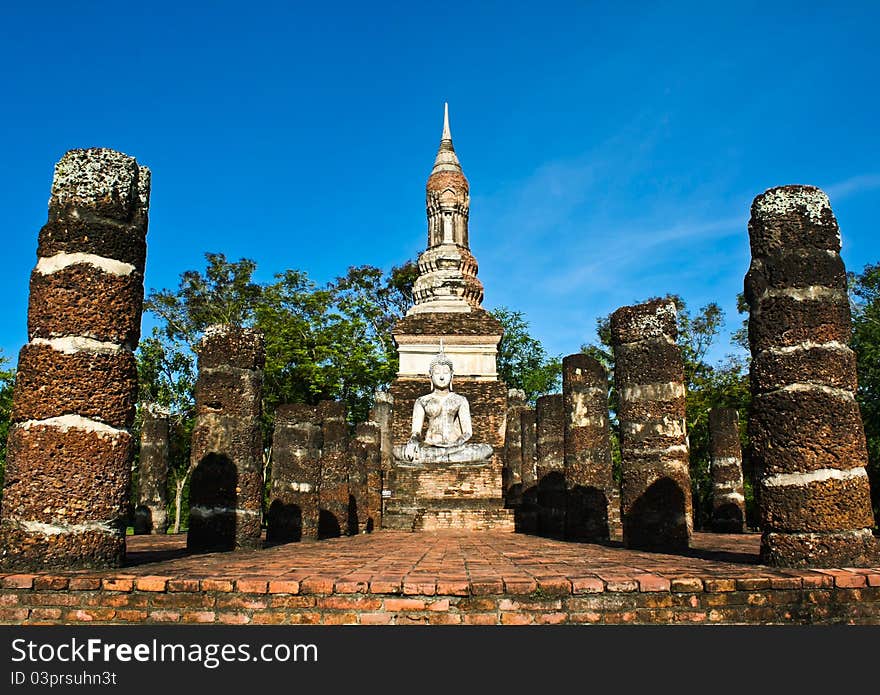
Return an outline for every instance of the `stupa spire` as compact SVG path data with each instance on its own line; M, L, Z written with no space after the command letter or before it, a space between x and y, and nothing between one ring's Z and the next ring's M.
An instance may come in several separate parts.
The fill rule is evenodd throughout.
M461 166L454 149L449 122L448 102L444 104L444 121L440 144L431 174L443 171L447 171L463 173Z

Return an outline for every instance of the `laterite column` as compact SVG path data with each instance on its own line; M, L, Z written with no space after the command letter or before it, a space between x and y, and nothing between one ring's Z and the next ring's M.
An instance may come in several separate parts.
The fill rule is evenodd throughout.
M749 420L749 431L754 460L761 473L762 560L769 564L787 566L855 566L870 563L876 544L871 531L874 522L866 471L867 453L860 411L854 395L857 387L856 360L849 346L851 323L844 264L840 256L840 232L826 194L811 186L787 186L768 190L753 201L749 226L752 260L744 285L750 310L749 335L752 358L750 377L753 397Z
M190 523L187 542L188 549L199 551L260 547L263 477L262 474L262 435L260 425L263 371L265 360L265 340L257 330L223 324L209 327L198 347L198 377L195 390L196 420L192 436L191 462L194 468L190 488Z
M713 486L712 531L724 533L743 533L745 525L745 503L742 464L742 454L739 433L739 414L734 408L713 408L709 414L709 433L710 467Z
M553 394L539 397L536 402L536 462L538 517L538 530L542 535L561 536L564 532L566 487L564 475L564 425L563 398L562 394Z
M167 493L166 489L169 460L169 413L153 404L143 406L138 467L138 487L137 502L134 512L134 534L166 534L168 523L166 508L167 504Z
M607 377L604 367L593 357L580 353L567 356L563 360L564 448L564 472L567 489L566 510L566 537L592 540L607 540L609 536L609 512L613 494L613 485Z
M133 445L131 432L137 396L137 370L133 351L140 333L150 182L150 172L133 158L110 149L71 150L56 164L47 223L39 232L36 269L31 273L27 344L20 351L14 397L0 521L0 567L31 569L103 568L117 566L123 561Z
M622 464L622 484L621 497L624 545L633 548L676 550L688 548L692 528L692 497L689 470L689 451L686 431L684 370L681 352L675 341L677 333L675 304L668 300L655 300L644 304L620 308L611 315L612 344L615 356L615 382L618 393Z

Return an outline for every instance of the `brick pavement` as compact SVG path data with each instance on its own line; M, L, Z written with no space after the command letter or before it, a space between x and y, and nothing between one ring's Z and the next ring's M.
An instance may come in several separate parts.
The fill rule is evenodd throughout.
M814 570L771 568L758 564L759 535L694 534L693 548L679 555L625 549L619 544L572 543L523 534L450 532L418 533L383 531L371 534L224 553L186 555L184 536L130 536L127 566L118 570L0 576L0 622L70 623L81 622L369 623L667 623L690 622L745 623L796 623L831 622L880 624L880 562L872 569L849 568Z

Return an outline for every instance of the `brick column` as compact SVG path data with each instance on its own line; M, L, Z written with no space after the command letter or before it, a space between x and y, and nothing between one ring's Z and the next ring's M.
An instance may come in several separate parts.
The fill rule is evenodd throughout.
M624 544L628 547L673 550L687 548L692 530L692 497L689 470L689 456L685 419L685 389L682 356L675 340L677 333L675 304L667 300L655 300L644 304L619 308L611 317L612 342L615 356L615 382L618 394L622 463L622 482L621 499Z
M713 484L712 531L724 533L743 533L745 525L745 502L738 411L730 408L712 408L709 413L709 433L710 467Z
M168 523L166 508L167 504L167 482L169 459L169 413L153 404L143 406L138 471L138 488L137 501L134 513L134 533L139 534L166 534Z
M264 337L257 331L224 324L209 327L197 348L199 372L195 389L196 419L192 435L191 464L194 468L190 486L190 520L186 547L197 551L260 547L263 478L262 477L262 435L260 425L263 370L265 359Z
M319 523L318 538L336 537L349 534L349 512L350 506L348 480L349 476L348 427L346 420L346 408L344 402L328 401L321 401L317 407L317 414L321 421L322 437L323 442L320 463L321 474L319 488Z
M521 414L527 407L525 401L525 392L519 389L509 389L508 394L508 400L507 415L505 427L505 442L503 460L502 476L506 507L517 506L521 500L522 490L522 480L521 476L522 462L522 437Z
M99 568L117 566L123 561L133 445L131 433L137 395L137 369L132 351L139 339L151 174L133 158L110 149L71 150L56 164L47 223L39 232L36 269L31 273L28 315L28 343L20 352L14 397L0 523L0 566L27 569Z
M280 543L299 541L303 538L316 539L318 534L318 489L320 481L320 452L322 444L321 426L315 407L303 404L283 404L276 409L273 442L273 459L270 478L269 507L267 518L267 542Z
M870 530L874 523L866 471L867 455L860 411L854 396L857 385L855 356L848 346L851 327L844 263L840 257L840 232L826 195L819 189L807 186L788 186L768 190L753 201L749 226L752 261L744 284L750 309L749 336L752 355L751 380L753 399L748 428L755 462L761 472L762 560L768 564L794 566L852 566L867 563L876 545Z
M609 537L609 515L614 483L612 472L607 376L604 367L592 357L578 353L563 358L564 448L564 472L567 489L566 510L566 537L606 541Z
M553 394L539 397L536 402L536 460L538 523L538 532L544 535L561 536L564 532L566 486L564 475L564 425L563 398L562 394Z
M357 423L354 441L350 444L352 467L349 478L350 493L354 495L357 507L357 533L370 532L379 527L381 515L381 460L380 445L381 431L379 425L374 422Z

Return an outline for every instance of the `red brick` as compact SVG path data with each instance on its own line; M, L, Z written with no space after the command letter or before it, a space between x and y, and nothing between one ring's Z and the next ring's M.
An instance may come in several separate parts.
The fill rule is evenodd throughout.
M673 618L675 622L684 622L699 623L707 621L707 613L704 611L687 611L683 612L675 612Z
M377 594L397 594L401 592L402 588L402 578L394 579L378 577L370 579L369 589L370 593Z
M553 594L570 594L572 591L572 582L568 579L564 577L538 577L537 581L540 590L546 592Z
M426 607L427 611L438 612L444 612L450 610L450 603L449 599L441 599L427 602Z
M638 583L636 579L632 578L604 577L606 587L606 591L610 593L625 593L638 591Z
M90 608L88 609L81 609L68 611L64 618L65 622L97 622L109 621L115 616L116 612L114 609L106 609Z
M373 611L382 608L382 599L378 598L360 597L346 597L335 595L325 597L319 597L317 600L317 607L321 609L338 610L356 610Z
M840 572L834 574L835 585L840 588L858 588L867 586L866 576L864 575L848 572Z
M184 611L181 616L181 621L185 623L214 623L216 615L214 611Z
M0 608L0 622L4 622L20 623L28 619L29 612L29 608Z
M470 582L470 591L473 595L477 596L501 594L504 590L503 581L500 579L490 579L472 579Z
M703 582L700 578L690 577L680 577L671 579L671 591L680 593L703 592Z
M222 612L218 614L218 622L223 624L240 625L249 623L250 619L247 614L238 612Z
M770 581L772 589L776 590L797 589L801 589L801 579L798 577L772 577Z
M154 622L179 622L181 617L180 612L168 610L155 610L150 612L148 618Z
M69 581L68 588L69 591L90 591L100 589L101 585L101 579L98 577L71 577Z
M411 599L403 598L397 599L385 598L383 606L385 610L390 612L409 611L422 611L426 609L426 602L418 599Z
M332 577L312 576L303 579L300 583L300 590L302 593L315 594L332 594L335 581Z
M537 590L538 584L535 580L528 578L508 578L503 578L504 587L504 591L509 594L529 594Z
M36 575L30 574L15 574L5 576L0 582L0 588L23 589L31 589L36 578Z
M116 619L127 622L138 623L142 623L146 621L148 617L147 611L139 610L118 610L116 613Z
M69 583L69 578L61 576L43 575L35 577L33 584L33 590L45 590L58 591L67 590Z
M505 612L500 615L501 625L520 625L531 624L533 621L533 616L527 613L509 612Z
M135 582L136 589L140 591L153 592L166 592L169 577L157 576L146 576L138 578Z
M493 613L467 613L462 615L462 621L464 624L479 625L494 625L498 623L498 615Z
M570 620L574 623L589 623L593 624L602 622L602 614L595 612L578 612L569 614Z
M385 612L376 612L374 613L363 613L359 615L359 623L363 625L387 625L393 623L393 615Z
M605 614L604 621L607 624L623 624L636 622L637 617L637 613L633 611L625 611L621 612L610 612Z
M539 624L561 624L567 622L568 618L568 614L559 612L555 613L540 613L535 616L535 622ZM503 615L502 620L503 622Z
M572 593L576 594L595 593L602 593L605 589L605 585L603 581L596 577L584 577L580 578L575 578L571 580L572 584Z
M736 590L736 581L733 579L704 579L705 592L730 592Z
M226 579L202 579L200 582L200 587L202 591L223 592L231 592L233 589L233 581Z
M61 618L62 614L62 610L59 608L33 608L30 612L30 620L57 620Z
M346 625L357 624L357 615L354 613L324 613L322 616L321 623L327 625Z
M752 578L737 578L735 581L736 589L743 591L753 591L771 589L771 578L767 577L754 577Z
M200 591L200 584L198 579L188 579L177 578L173 579L169 579L167 583L167 592L196 592ZM203 587L202 590L208 590ZM204 580L210 582L211 580Z
M462 623L462 616L456 613L435 612L428 615L428 623L432 625L457 625Z
M320 613L311 612L297 612L289 615L289 622L292 624L319 624L321 617Z
M822 588L834 586L834 576L815 573L804 573L801 577L803 588Z
M369 582L362 580L340 580L335 583L335 592L340 593L350 594L357 593L367 593L369 586Z
M288 615L283 612L255 612L250 623L255 624L272 625L283 624L287 621Z
M435 595L436 591L436 580L422 579L415 579L405 578L403 584L403 594L408 595L424 595L428 596Z
M438 579L436 595L461 596L468 596L470 592L469 583L467 580Z
M300 590L300 585L299 581L291 580L272 580L268 582L268 593L273 594L298 594Z
M866 576L867 585L871 587L880 587L880 573L871 573Z
M647 574L640 574L637 578L640 592L666 592L670 591L671 581L661 576Z
M133 590L134 584L134 579L130 578L122 578L117 577L113 578L107 578L103 579L101 585L103 590L110 591L129 592Z
M265 594L268 590L268 580L248 579L238 579L235 584L236 590L242 593Z

